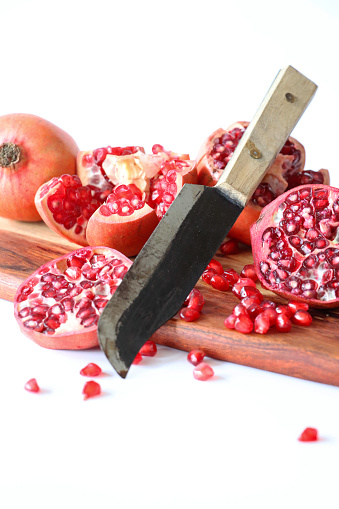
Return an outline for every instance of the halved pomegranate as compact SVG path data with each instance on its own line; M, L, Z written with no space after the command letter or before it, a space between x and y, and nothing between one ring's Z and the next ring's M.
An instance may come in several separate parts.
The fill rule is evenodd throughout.
M249 229L251 224L258 219L261 209L286 190L297 185L319 183L329 184L329 176L327 170L303 172L305 161L305 149L296 139L289 137L281 151L269 169L264 178L255 191L251 199L230 231L228 235L250 245L250 236ZM240 121L233 124L225 130L220 128L211 134L201 147L197 159L198 183L209 186L215 185L233 154L240 140L249 124L249 122Z
M14 300L14 313L22 332L28 337L41 346L53 349L84 349L98 346L97 329L98 318L107 303L133 262L117 251L106 247L87 247L72 252L45 264L36 271L19 287Z
M38 189L35 198L35 205L41 217L48 226L57 233L71 241L83 246L87 246L86 233L87 224L89 219L102 202L96 197L99 193L99 188L95 191L92 186L83 186L78 175L71 175L65 174L58 178L56 176Z
M152 155L138 153L126 156L107 156L103 166L106 173L115 185L113 192L109 195L106 201L91 217L88 224L86 236L89 245L106 245L122 252L127 256L134 256L139 252L185 183L195 183L197 178L196 169L193 161L181 159L166 152L157 152Z
M317 184L299 186L288 191L277 198L263 209L257 222L252 225L251 230L252 249L256 272L263 286L277 294L294 301L306 302L312 307L322 307L326 308L337 307L339 303L339 189L329 186Z

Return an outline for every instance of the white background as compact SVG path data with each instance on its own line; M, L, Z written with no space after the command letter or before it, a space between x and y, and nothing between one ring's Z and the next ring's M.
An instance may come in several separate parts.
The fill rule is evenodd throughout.
M22 337L12 316L12 304L2 301L0 305L1 338L0 399L0 507L5 509L119 507L135 508L204 507L231 508L338 508L339 409L337 388L212 360L216 378L206 383L194 381L185 353L161 347L157 356L133 367L126 381L119 379L99 349L85 352L60 352L44 350ZM72 134L82 151L106 145L144 145L148 152L155 142L178 152L189 152L193 159L203 141L211 132L239 120L250 120L279 69L291 64L319 85L319 91L293 133L306 147L306 169L329 168L333 185L339 185L338 162L338 97L339 85L338 56L339 6L333 1L185 1L60 1L56 2L1 0L1 93L0 114L24 112L42 116ZM97 362L106 373L100 378L104 396L83 402L81 391L85 380L78 373L89 362ZM317 427L322 440L316 443L302 444L296 439L306 426ZM40 394L28 394L22 387L30 377L36 377L43 390Z

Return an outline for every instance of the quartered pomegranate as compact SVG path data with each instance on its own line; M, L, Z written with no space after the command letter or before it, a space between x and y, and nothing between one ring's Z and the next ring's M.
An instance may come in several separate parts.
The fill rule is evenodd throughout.
M14 300L14 312L21 330L25 335L41 346L53 349L84 349L98 346L97 329L97 323L100 315L111 296L132 264L131 260L115 250L105 247L87 247L72 252L45 264L36 271L19 287Z
M261 209L287 190L298 185L318 183L329 184L328 170L312 171L303 171L305 164L305 149L296 139L289 137L281 151L269 169L264 178L255 191L251 199L230 231L228 235L250 245L250 238L249 227L259 216ZM218 129L209 136L200 149L197 159L198 183L209 186L214 186L231 158L240 140L250 122L241 121L233 124L226 129Z
M264 208L257 222L252 225L251 230L252 247L254 262L257 274L262 284L271 291L288 299L306 302L312 307L322 307L327 308L338 307L339 301L339 189L329 186L316 184L299 186L284 193Z
M109 147L81 153L78 157L78 177L70 178L64 175L58 179L54 179L40 188L36 196L36 204L41 216L48 226L70 240L81 245L105 245L121 252L128 256L134 256L139 252L185 183L197 183L197 174L195 164L187 154L177 154L167 151L160 145L153 145L152 154L145 154L142 148L138 147L113 148Z

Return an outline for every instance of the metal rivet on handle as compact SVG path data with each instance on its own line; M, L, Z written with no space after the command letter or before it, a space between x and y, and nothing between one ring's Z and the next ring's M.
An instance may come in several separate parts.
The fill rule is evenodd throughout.
M250 152L251 157L255 159L259 159L260 158L262 154L261 153L258 149L254 148L255 149L251 149Z
M286 100L291 103L293 103L295 99L294 95L290 93L286 93L285 96Z

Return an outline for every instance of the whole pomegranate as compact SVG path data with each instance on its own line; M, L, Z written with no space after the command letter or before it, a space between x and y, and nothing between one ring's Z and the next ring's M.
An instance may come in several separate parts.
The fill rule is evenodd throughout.
M34 115L19 113L0 116L0 216L16 220L27 221L40 221L41 218L35 206L34 199L36 192L40 185L54 177L65 173L72 174L76 173L76 156L79 150L77 145L70 135L50 122Z
M139 252L180 190L184 183L194 183L198 180L194 162L189 160L187 154L177 154L167 151L160 145L154 145L152 154L147 154L139 147L108 147L78 154L78 176L64 175L58 178L54 178L40 187L36 194L35 202L41 216L49 227L70 240L81 245L104 245L117 250L128 256L134 256Z
M256 272L263 286L277 294L289 299L306 302L312 307L320 307L329 308L339 306L339 189L329 186L317 184L299 186L288 191L278 197L263 209L257 222L252 225L251 230L252 249Z
M329 176L327 170L303 172L305 161L305 149L296 139L289 137L282 149L257 188L249 202L230 231L229 236L237 239L249 245L251 243L249 230L252 223L258 219L261 209L289 188L308 183L322 183L329 184ZM198 183L209 186L214 186L220 177L250 122L240 121L231 125L226 129L218 129L209 136L200 149L197 159Z
M53 349L84 349L98 346L97 329L97 323L100 315L111 296L132 264L130 260L117 251L104 247L87 247L72 252L45 264L36 271L18 288L14 301L14 313L21 330L25 335L41 346Z

